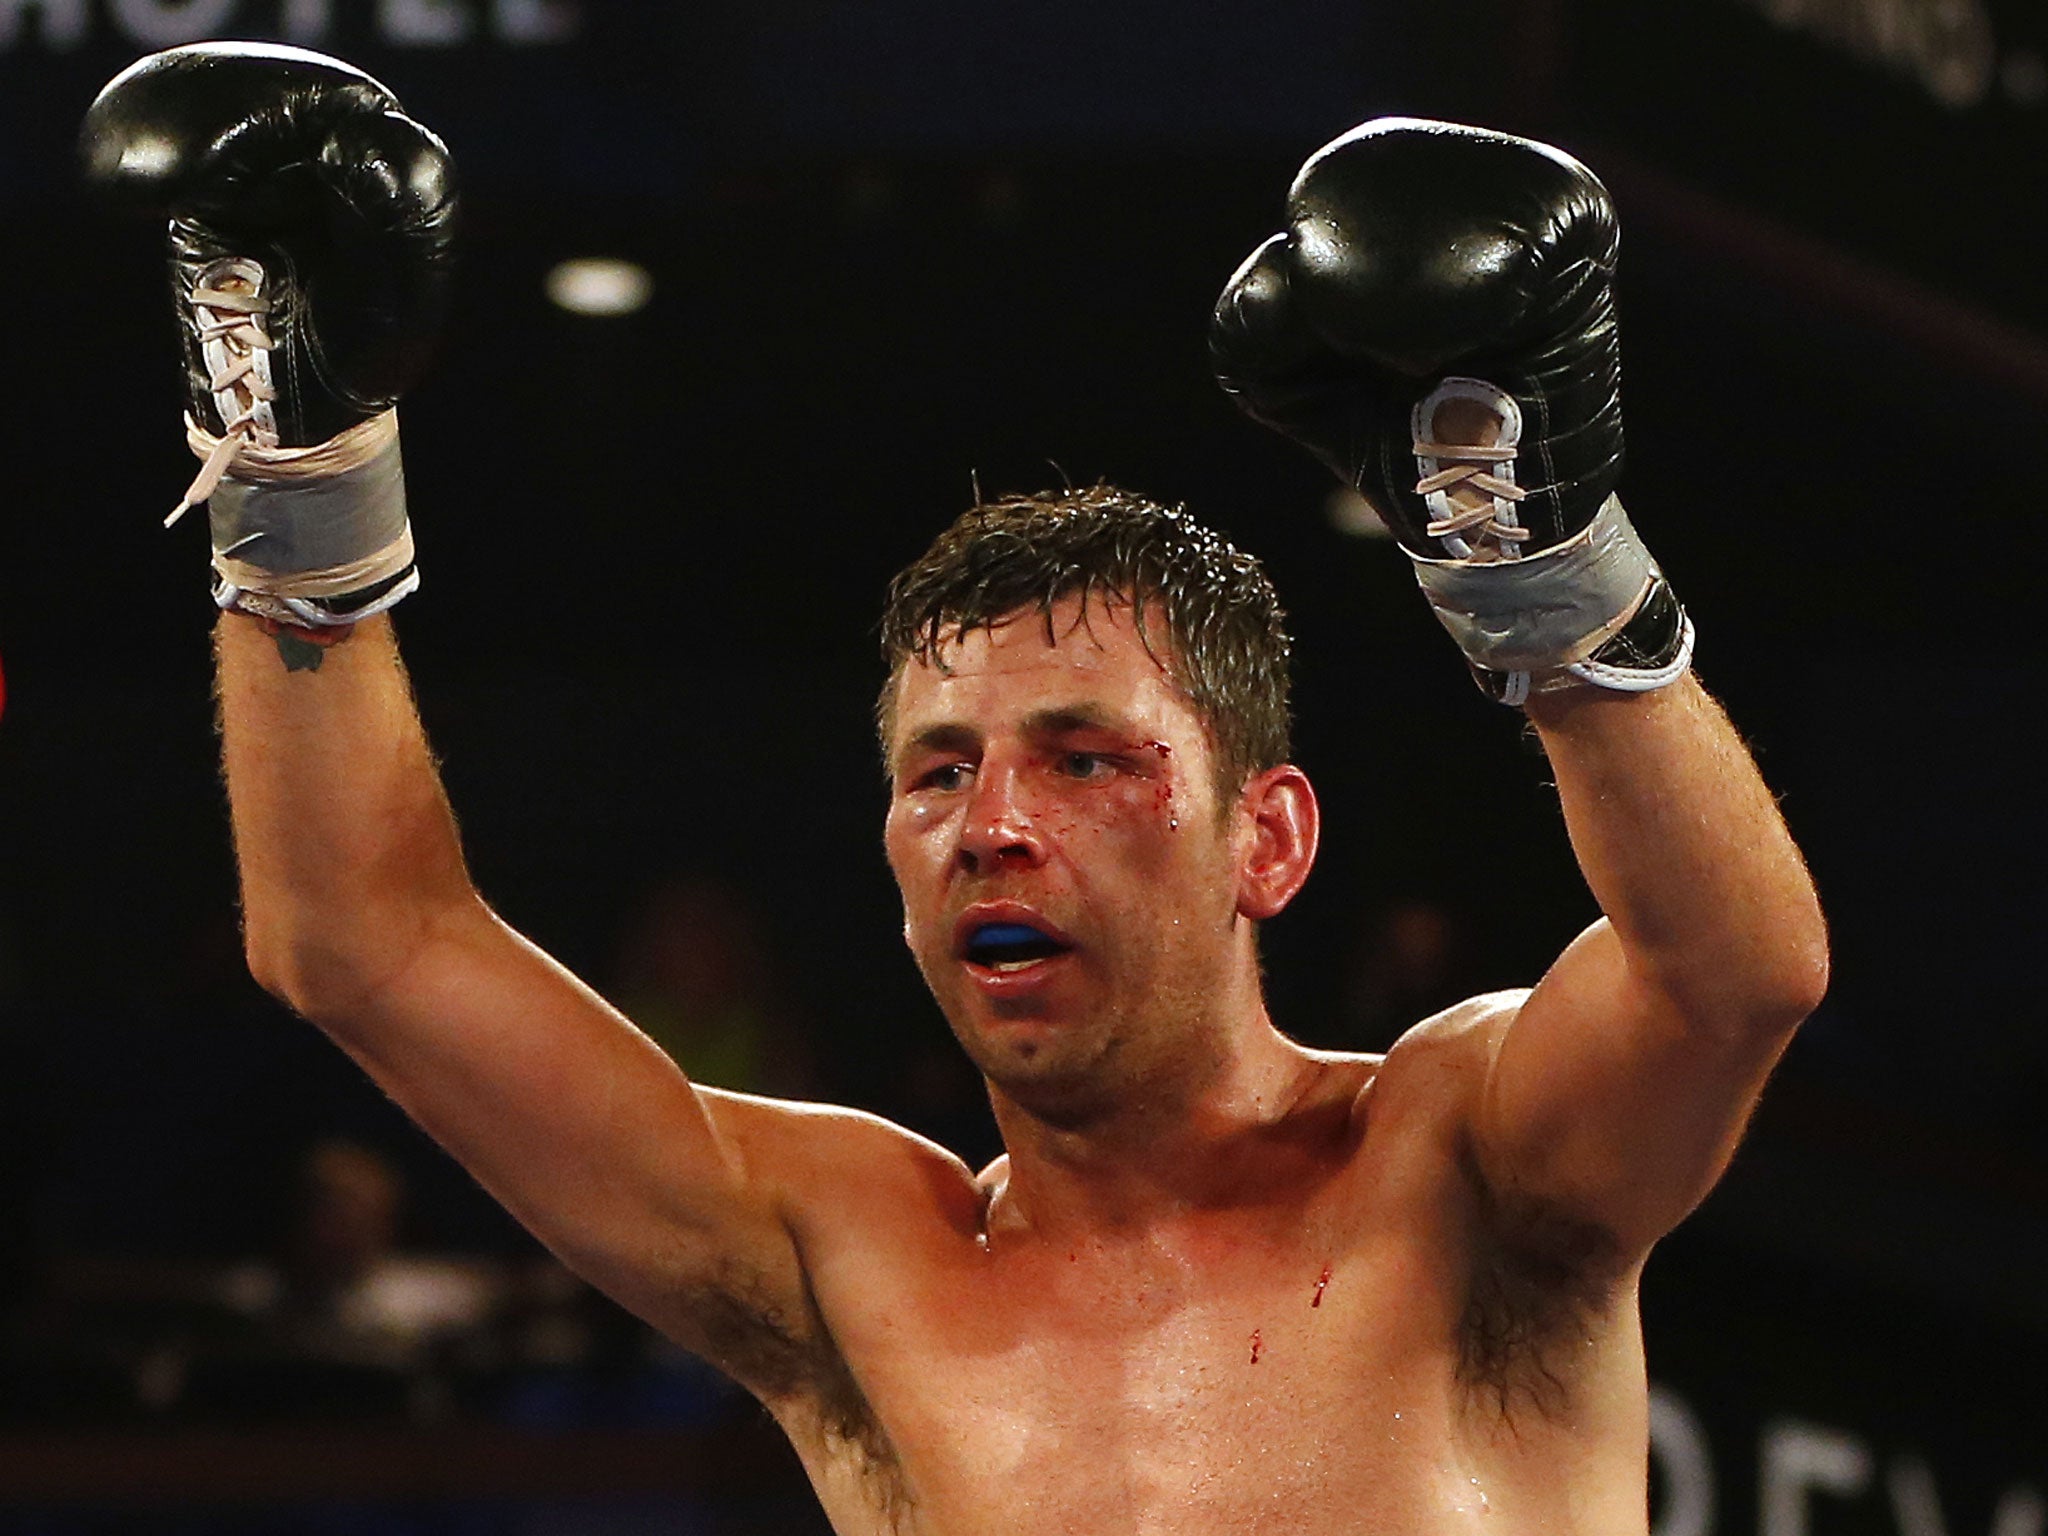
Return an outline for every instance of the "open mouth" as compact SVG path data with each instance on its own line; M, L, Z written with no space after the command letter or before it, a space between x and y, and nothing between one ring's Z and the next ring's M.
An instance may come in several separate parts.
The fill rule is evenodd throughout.
M1069 947L1029 924L993 921L976 927L969 936L965 948L965 957L970 963L997 971L1012 971L1066 952Z

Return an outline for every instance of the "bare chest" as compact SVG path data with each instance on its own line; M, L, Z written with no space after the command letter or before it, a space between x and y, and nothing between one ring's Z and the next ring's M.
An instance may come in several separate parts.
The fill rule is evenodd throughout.
M840 1339L867 1419L867 1442L848 1441L836 1473L855 1502L894 1501L900 1528L956 1536L994 1530L1192 1532L1338 1529L1339 1511L1408 1497L1440 1509L1441 1442L1455 1389L1457 1302L1427 1255L1388 1240L1329 1245L1308 1226L1300 1232L1243 1236L1193 1245L982 1254L899 1288L897 1304L865 1314ZM1388 1482L1394 1476L1428 1485L1406 1494Z

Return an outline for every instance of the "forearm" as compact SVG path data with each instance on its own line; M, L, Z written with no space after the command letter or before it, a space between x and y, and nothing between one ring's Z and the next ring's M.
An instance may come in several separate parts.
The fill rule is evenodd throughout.
M1631 976L1696 1024L1790 1029L1817 1003L1826 983L1826 931L1812 882L1774 801L1748 751L1719 707L1690 675L1648 694L1621 694L1590 687L1536 696L1528 708L1553 768L1573 846L1586 880L1621 945Z
M319 667L287 668L278 643L254 618L224 613L215 631L222 739L251 968L264 985L316 1018L357 1009L408 962L437 930L482 915L462 860L457 834L415 708L387 618L367 619L348 640L321 650Z

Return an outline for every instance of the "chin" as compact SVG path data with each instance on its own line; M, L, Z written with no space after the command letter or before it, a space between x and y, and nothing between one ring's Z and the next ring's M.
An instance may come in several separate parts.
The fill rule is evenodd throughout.
M1113 1043L1079 1039L1071 1026L1060 1027L1060 1038L1031 1035L1000 1021L982 1026L978 1032L955 1029L965 1051L992 1087L1033 1116L1064 1129L1079 1126L1114 1108L1120 1096L1120 1082L1113 1066Z
M1094 1075L1048 1073L1017 1073L1005 1078L989 1077L990 1084L1014 1105L1039 1122L1060 1131L1080 1131L1106 1119L1116 1111L1121 1097L1114 1087Z

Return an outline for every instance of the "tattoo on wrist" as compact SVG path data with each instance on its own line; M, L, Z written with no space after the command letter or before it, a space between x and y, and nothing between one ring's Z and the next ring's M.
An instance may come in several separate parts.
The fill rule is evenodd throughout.
M318 671L323 664L326 651L333 646L345 642L353 633L353 625L316 630L287 625L267 618L260 621L264 629L275 641L280 658L287 672Z

